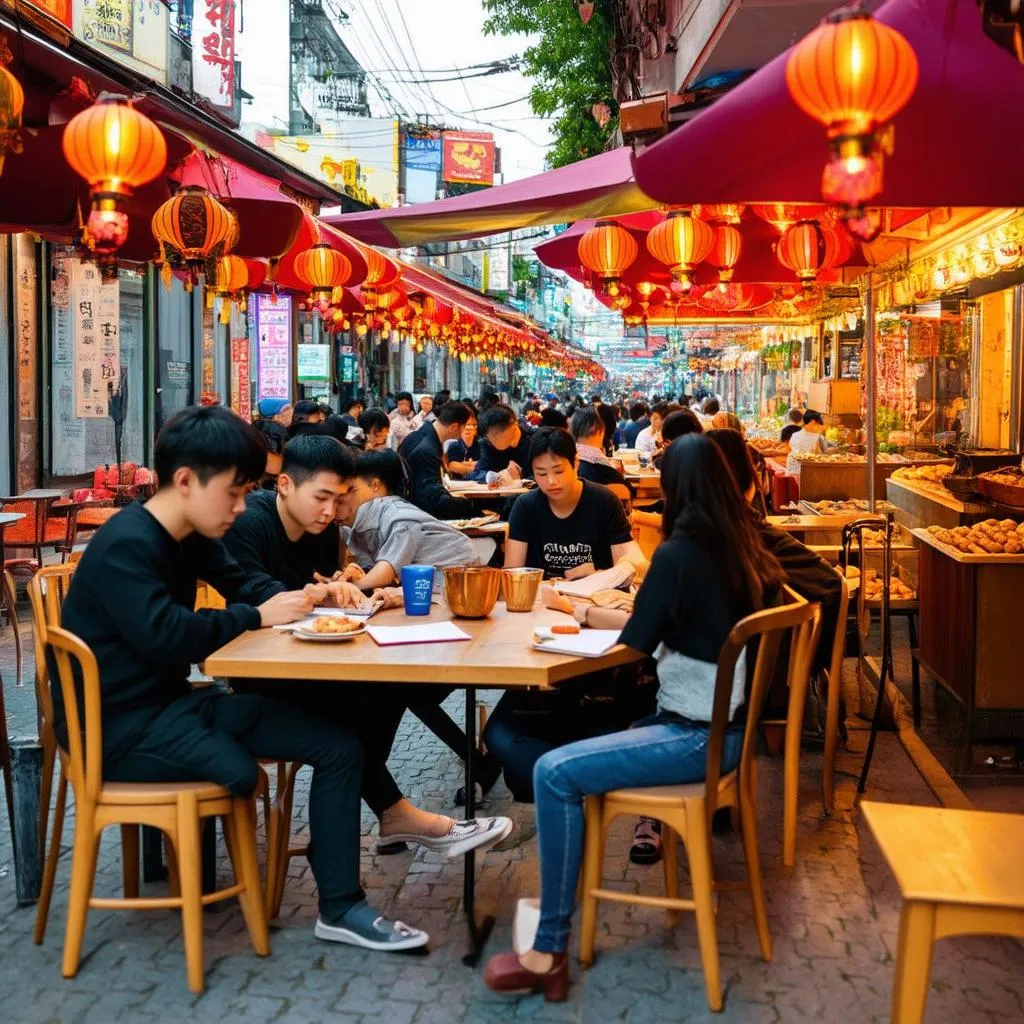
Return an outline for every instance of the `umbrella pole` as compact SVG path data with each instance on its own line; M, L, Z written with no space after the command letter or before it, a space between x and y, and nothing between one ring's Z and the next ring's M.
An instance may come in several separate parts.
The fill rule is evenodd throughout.
M867 362L866 369L866 417L865 422L867 450L867 494L869 514L875 512L876 495L875 489L877 453L876 418L876 368L875 323L875 299L873 291L873 277L869 271L864 303L865 357Z

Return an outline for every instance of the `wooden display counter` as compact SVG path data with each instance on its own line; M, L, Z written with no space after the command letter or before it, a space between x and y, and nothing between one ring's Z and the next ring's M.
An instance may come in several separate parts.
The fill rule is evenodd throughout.
M895 479L890 477L886 482L888 500L897 507L897 522L911 530L936 525L949 529L963 525L971 525L993 515L990 506L976 502L965 502L940 484L936 485L913 480Z
M1024 676L1021 663L1019 595L1024 587L1024 555L992 554L965 554L938 542L927 530L915 529L913 534L919 539L920 661L966 712L965 739L958 768L962 773L970 767L973 743L982 739L1024 741Z

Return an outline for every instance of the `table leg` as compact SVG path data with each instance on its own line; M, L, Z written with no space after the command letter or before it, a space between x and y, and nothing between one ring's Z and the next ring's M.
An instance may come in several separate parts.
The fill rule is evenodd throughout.
M464 906L470 937L470 952L463 957L463 962L468 966L475 966L478 961L495 922L494 916L486 916L478 923L475 911L475 851L470 851L464 855ZM475 794L473 772L473 764L476 753L476 689L468 686L465 691L465 730L467 745L464 772L464 781L466 797L466 819L475 817Z

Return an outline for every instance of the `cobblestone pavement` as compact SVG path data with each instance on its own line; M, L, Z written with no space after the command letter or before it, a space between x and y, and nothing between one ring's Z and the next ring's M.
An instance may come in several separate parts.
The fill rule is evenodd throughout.
M841 756L839 809L833 819L822 817L819 793L821 754L812 750L803 756L797 868L789 873L781 865L781 765L768 759L760 774L760 828L774 950L773 963L761 962L745 893L723 893L717 926L727 1007L720 1017L707 1012L694 923L686 914L671 928L660 911L607 904L600 912L597 964L585 974L574 964L571 997L565 1005L547 1005L538 997L507 1002L484 989L479 970L462 965L467 939L460 911L462 865L425 853L375 858L370 816L363 818L364 878L374 905L432 933L429 955L383 955L319 943L311 935L315 912L314 887L305 860L293 860L281 917L272 931L273 956L261 961L250 950L237 906L232 901L205 916L207 991L195 998L187 990L178 916L172 912L90 912L82 970L73 981L60 978L60 963L69 856L64 848L46 945L36 948L31 941L34 910L16 908L6 814L0 820L0 1017L13 1024L202 1021L438 1024L514 1022L640 1022L717 1020L747 1024L888 1021L899 901L892 877L852 804L859 754ZM927 1022L1001 1022L1024 1019L1024 949L1009 939L946 939L935 951ZM425 806L448 810L461 774L461 763L416 721L406 718L390 764L408 796ZM515 848L479 858L478 903L499 917L488 951L509 949L511 920L517 896L537 894L537 842L532 838ZM894 736L882 736L871 777L872 798L922 804L934 802ZM609 844L606 871L612 885L636 892L659 892L662 870L628 865L629 822L621 822ZM10 630L4 630L0 643L9 714L15 735L33 732L32 689L14 690ZM108 835L102 847L96 894L117 895L121 882L116 837ZM742 864L737 836L728 833L714 839L719 878L739 878ZM500 782L488 806L491 813L512 813L518 824L532 821L531 808L516 808ZM307 781L300 778L295 831L302 831ZM448 709L461 720L462 696L454 695ZM852 746L863 748L863 732L854 732Z

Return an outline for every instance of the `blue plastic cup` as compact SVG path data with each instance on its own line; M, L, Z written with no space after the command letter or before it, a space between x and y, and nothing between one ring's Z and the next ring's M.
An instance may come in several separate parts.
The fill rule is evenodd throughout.
M425 565L410 565L402 568L401 573L401 582L403 593L405 613L410 616L425 616L430 614L434 577L434 567Z

